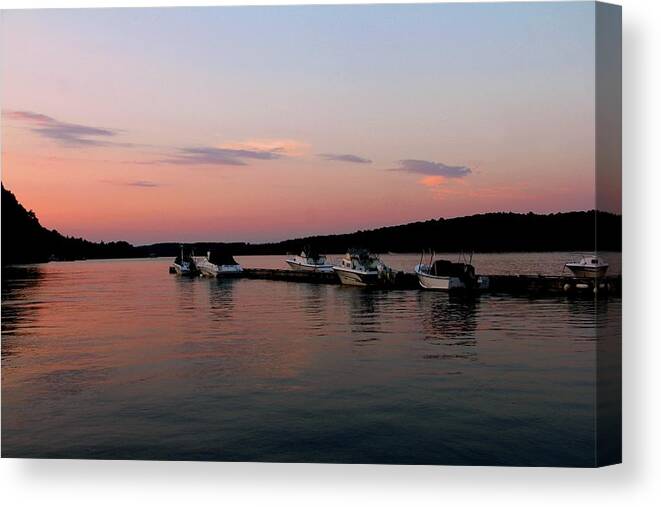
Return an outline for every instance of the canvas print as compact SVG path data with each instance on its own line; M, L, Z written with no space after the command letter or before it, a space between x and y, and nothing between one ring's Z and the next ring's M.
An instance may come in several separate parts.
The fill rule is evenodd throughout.
M30 458L595 467L621 462L621 8L596 2L11 10L1 12L2 166L2 458Z

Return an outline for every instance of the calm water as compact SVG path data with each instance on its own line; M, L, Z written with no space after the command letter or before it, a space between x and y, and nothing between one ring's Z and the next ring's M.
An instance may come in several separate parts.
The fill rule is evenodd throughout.
M534 299L486 296L461 300L444 294L419 291L373 291L335 286L249 280L182 279L167 273L168 259L55 263L2 271L2 456L267 461L541 465L591 466L594 454L595 312L607 322L620 320L621 300ZM519 263L511 255L475 257L478 271L506 272L513 266L549 266L538 254L519 254ZM241 258L247 266L282 265L282 258ZM392 256L405 264L417 256Z

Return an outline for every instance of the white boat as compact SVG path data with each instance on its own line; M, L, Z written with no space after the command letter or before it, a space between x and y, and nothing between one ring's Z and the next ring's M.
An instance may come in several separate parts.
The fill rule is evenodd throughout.
M239 276L243 271L242 267L236 262L232 255L216 252L208 251L206 256L202 257L195 257L195 263L197 268L201 275L211 277L226 277Z
M333 266L333 269L340 279L342 284L358 286L373 286L378 283L382 272L387 269L377 256L372 254L365 250L352 249L348 251L346 255L341 260L340 265Z
M194 260L192 256L185 256L184 251L183 244L181 247L180 255L175 258L171 267L175 273L181 276L192 276L197 275L198 271Z
M565 267L571 271L575 277L603 277L607 272L609 265L606 261L594 255L583 256L579 261L572 261L565 264Z
M433 260L433 253L428 264L423 264L421 257L421 262L415 266L415 270L420 286L425 289L447 291L462 289L471 289L476 287L477 281L474 268L470 262L453 262L446 260Z
M327 262L326 256L317 253L309 247L304 247L302 253L286 260L286 262L293 270L302 271L307 271L327 273L333 273L333 266Z

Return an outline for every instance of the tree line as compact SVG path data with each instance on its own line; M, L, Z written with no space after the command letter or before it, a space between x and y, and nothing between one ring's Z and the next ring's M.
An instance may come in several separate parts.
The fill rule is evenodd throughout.
M185 249L194 249L199 256L210 250L238 255L280 255L299 252L308 244L318 251L330 254L340 254L353 247L365 248L377 253L399 253L431 250L445 252L596 251L621 251L622 216L597 210L546 214L499 212L446 219L442 218L345 234L311 236L270 243L216 242L186 243ZM33 211L25 209L11 192L2 185L2 264L45 262L49 260L68 260L114 258L131 258L157 256L177 256L181 243L173 242L136 246L124 241L110 242L93 242L80 238L64 236L57 231L44 228Z

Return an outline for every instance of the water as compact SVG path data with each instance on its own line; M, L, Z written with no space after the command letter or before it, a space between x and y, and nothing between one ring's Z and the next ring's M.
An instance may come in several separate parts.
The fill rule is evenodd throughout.
M424 291L372 291L346 287L253 280L186 279L167 274L169 259L52 263L2 271L2 456L11 457L454 464L551 465L590 466L594 461L595 314L605 321L618 322L622 310L619 298L600 301L560 298L535 299L486 296L467 300ZM282 265L282 258L240 259L248 266ZM508 270L509 255L487 259L494 270ZM521 263L539 264L539 254L518 254ZM403 263L417 258L397 256Z

